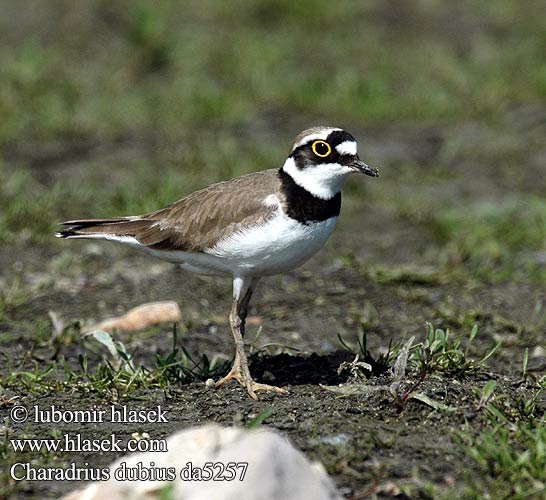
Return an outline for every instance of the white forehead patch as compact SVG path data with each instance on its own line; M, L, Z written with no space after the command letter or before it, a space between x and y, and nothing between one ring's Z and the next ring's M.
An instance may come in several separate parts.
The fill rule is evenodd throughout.
M357 153L357 143L354 141L345 141L337 145L335 149L338 153L342 155L348 154L349 155L356 155Z
M335 128L328 128L316 133L304 136L301 140L294 144L293 149L294 150L302 145L312 141L319 140L326 140L331 132L336 131L340 131L343 129Z

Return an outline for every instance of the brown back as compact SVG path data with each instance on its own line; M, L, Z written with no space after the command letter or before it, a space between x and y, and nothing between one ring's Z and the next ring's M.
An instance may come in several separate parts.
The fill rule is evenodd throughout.
M141 216L111 219L74 220L63 223L72 227L59 233L60 237L81 236L100 233L134 237L142 244L151 248L200 252L215 245L219 240L250 225L262 223L274 214L276 208L262 204L264 199L271 194L275 194L281 199L280 185L277 169L272 169L243 176L208 186L162 209Z

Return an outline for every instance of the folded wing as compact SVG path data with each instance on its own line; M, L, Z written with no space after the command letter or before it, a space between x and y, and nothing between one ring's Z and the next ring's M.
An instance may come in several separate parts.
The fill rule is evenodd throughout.
M270 195L278 195L278 179L276 169L251 174L209 186L186 197L164 208L151 213L137 216L102 219L69 220L61 224L68 227L55 234L62 238L101 238L126 242L135 242L147 247L160 250L177 250L193 252L201 252L214 246L218 241L253 224L261 224L274 214L278 208L273 204L263 201Z

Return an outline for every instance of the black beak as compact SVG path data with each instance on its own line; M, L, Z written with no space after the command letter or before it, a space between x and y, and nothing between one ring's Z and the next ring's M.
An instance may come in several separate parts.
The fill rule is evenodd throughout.
M374 177L378 177L379 173L377 169L370 167L359 159L356 159L350 166L354 171L360 173L368 175Z

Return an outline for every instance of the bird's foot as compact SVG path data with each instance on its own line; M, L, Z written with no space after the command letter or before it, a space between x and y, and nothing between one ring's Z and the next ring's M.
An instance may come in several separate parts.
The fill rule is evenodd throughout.
M250 397L255 400L259 400L255 392L259 390L262 391L273 392L277 394L284 395L288 393L288 391L282 388L265 384L255 382L250 374L248 367L243 367L238 364L235 364L229 373L215 384L215 388L219 388L232 379L238 380L239 384L245 387Z

